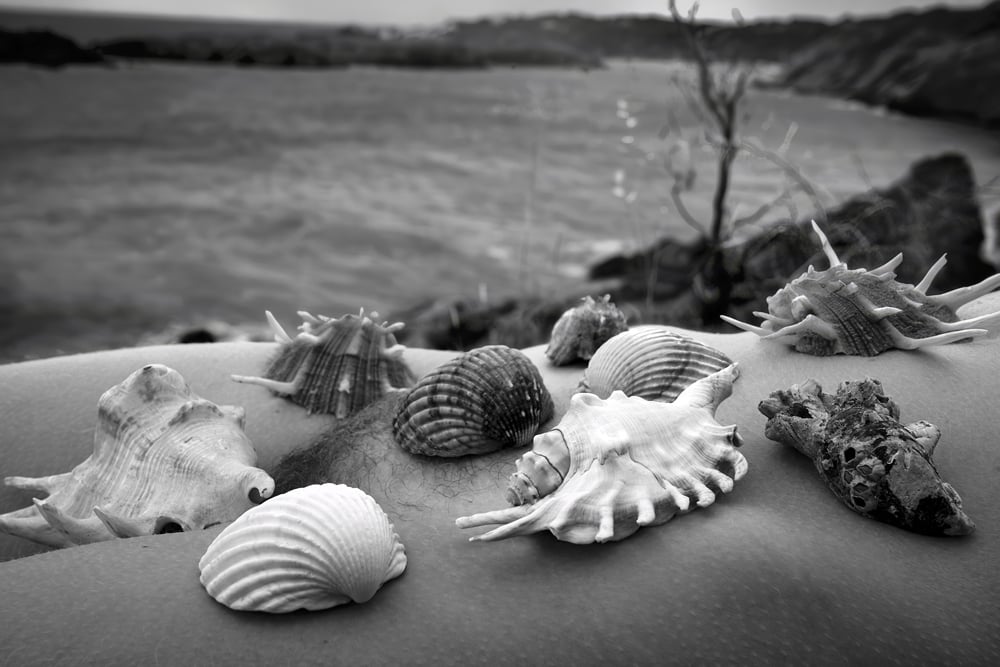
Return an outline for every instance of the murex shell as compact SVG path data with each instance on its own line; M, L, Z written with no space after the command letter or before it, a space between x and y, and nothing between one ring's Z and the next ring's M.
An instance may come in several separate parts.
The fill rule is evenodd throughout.
M41 478L6 477L6 485L48 494L44 500L34 499L34 506L0 516L0 530L51 546L62 547L124 537L200 529L234 519L249 508L272 495L275 481L264 471L255 467L257 454L244 431L244 411L241 407L219 406L194 394L177 371L162 365L147 365L104 393L99 400L93 454L70 472Z
M515 507L459 518L455 523L461 528L501 524L496 528L471 539L489 541L548 530L561 540L576 543L606 542L624 539L646 525L659 525L688 510L713 504L717 491L728 493L747 471L747 461L736 448L743 442L734 426L721 426L714 417L718 405L730 395L738 373L735 363L687 387L672 404L628 396L616 390L606 401L590 393L574 394L567 414L553 430L536 436L531 450L518 459L506 496Z
M342 418L355 413L387 393L410 387L416 379L401 357L406 347L397 343L394 333L405 327L403 323L377 323L378 315L375 311L367 317L362 308L358 315L349 314L339 318L312 315L304 310L297 313L304 319L296 336L289 336L270 312L265 313L281 347L260 377L232 375L234 381L260 385L306 408L309 413L328 413Z
M552 417L554 409L551 397L537 368L524 353L503 345L492 345L471 350L444 364L425 376L407 393L393 422L394 438L403 449L416 454L447 457L489 453L503 448L525 446L530 443L538 428Z
M564 312L554 326L551 335L551 339L545 353L554 365L565 365L580 359L589 360L598 348L615 335L628 329L625 316L610 300L610 295L605 295L597 300L589 296L584 297L581 304Z
M737 327L754 333L766 340L776 340L792 346L798 351L820 356L838 354L873 356L892 348L911 349L968 339L989 333L988 328L1000 325L1000 312L960 321L956 313L959 307L997 288L1000 284L1000 274L996 274L975 285L936 295L926 294L933 280L946 263L945 255L938 259L917 286L896 282L894 270L902 261L902 253L876 269L849 269L841 262L817 224L812 224L831 267L824 271L817 271L812 267L767 299L768 313L754 312L765 321L759 327L725 316L721 318Z
M965 535L974 531L974 524L963 511L961 499L951 485L942 481L931 457L941 434L938 428L923 420L904 426L898 422L899 408L884 392L877 379L843 382L834 396L823 392L819 384L812 380L772 394L759 405L760 412L769 418L764 432L767 437L791 446L812 459L821 476L833 492L844 504L861 515L921 533L939 535Z
M313 485L292 490L248 511L223 530L210 545L199 562L200 580L210 597L233 610L284 613L300 609L319 610L351 602L363 603L371 599L384 583L402 574L407 562L404 548L389 519L373 498L357 488L330 483Z
M621 391L629 396L635 396L649 400L672 401L690 384L734 363L725 354L705 344L662 327L644 327L619 333L601 346L591 359L577 391L592 393L602 398L608 398L613 391Z

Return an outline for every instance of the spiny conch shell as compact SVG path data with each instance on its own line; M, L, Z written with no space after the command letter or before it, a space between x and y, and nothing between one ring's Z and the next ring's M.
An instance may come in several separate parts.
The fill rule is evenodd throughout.
M719 404L730 395L739 371L734 364L687 387L673 403L651 401L615 392L606 400L587 393L573 395L567 414L553 430L536 436L531 450L518 459L506 496L515 507L459 518L455 523L461 528L502 524L470 540L492 541L549 529L558 539L579 544L622 540L646 525L659 525L688 510L713 504L717 491L728 493L747 471L747 461L736 448L743 442L734 426L721 426L713 417Z
M592 393L605 399L614 391L621 391L629 396L635 396L649 400L672 401L690 384L734 363L725 354L703 343L661 327L644 327L623 332L608 340L593 356L579 385L578 391Z
M954 342L988 334L988 328L1000 324L1000 312L959 321L956 311L959 307L997 288L1000 284L1000 274L996 274L975 285L936 295L926 294L933 280L946 263L945 255L939 259L916 286L895 281L894 269L902 262L902 253L876 269L849 269L840 260L817 224L812 223L831 268L818 272L812 267L767 299L768 312L753 312L764 321L760 327L745 323L727 316L721 316L728 323L761 336L765 340L774 340L793 346L797 351L820 356L839 354L873 356L892 348L911 350L927 346Z
M589 360L598 348L615 335L628 329L625 316L610 300L610 295L605 295L596 300L589 296L584 297L583 303L565 312L554 325L551 335L551 339L545 353L554 365L565 365L579 359Z
M389 519L373 498L357 488L329 483L308 486L289 491L245 513L222 531L210 545L199 562L200 580L210 597L233 610L284 613L300 609L320 610L351 602L364 603L371 599L384 583L403 574L407 561L404 548Z
M489 453L503 448L525 446L530 443L538 428L552 417L554 409L551 397L538 370L524 353L503 345L491 345L472 350L442 365L424 377L407 393L393 422L394 437L403 449L416 454L447 457Z
M905 426L898 422L899 408L884 392L880 381L867 379L841 383L835 396L823 392L819 384L812 380L772 394L759 404L759 411L769 418L765 430L766 437L791 446L812 459L821 476L836 496L858 514L920 533L939 535L965 535L974 531L974 524L962 509L961 499L951 485L941 480L931 456L941 434L938 428L922 420Z
M389 392L405 389L413 384L415 377L402 359L405 346L398 344L393 334L404 327L403 323L377 323L378 315L375 311L366 316L362 308L359 315L348 314L340 318L313 315L304 311L297 312L304 320L295 338L288 335L270 312L266 314L281 348L260 377L232 375L234 381L260 385L306 408L309 413L327 413L342 418L355 413Z
M0 530L51 546L62 547L124 537L194 530L233 520L249 508L272 495L275 481L265 472L255 466L257 454L244 431L244 409L239 407L219 406L194 394L177 371L162 365L147 365L104 393L99 400L94 453L70 472L42 478L7 477L6 485L48 494L44 500L34 499L34 506L0 516Z

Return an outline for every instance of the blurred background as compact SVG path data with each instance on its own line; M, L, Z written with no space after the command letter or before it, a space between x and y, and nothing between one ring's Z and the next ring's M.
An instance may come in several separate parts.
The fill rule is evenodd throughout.
M699 323L706 259L723 247L725 271L735 285L730 311L751 308L772 285L745 287L748 266L760 267L760 235L776 226L829 217L837 242L907 251L915 272L945 249L965 281L991 273L1000 170L1000 3L828 2L819 7L789 2L703 2L691 24L686 2L678 4L683 21L671 20L667 2L504 2L407 3L166 1L0 2L0 363L159 341L266 338L264 310L294 328L298 309L336 316L363 307L409 323L415 344L465 345L499 338L496 317L534 318L536 339L558 312L584 294L609 292L631 305L630 318ZM703 97L691 37L703 48L719 91L737 92L721 237L712 234L725 140ZM805 262L816 249L809 245L772 278ZM901 219L921 232L900 242Z

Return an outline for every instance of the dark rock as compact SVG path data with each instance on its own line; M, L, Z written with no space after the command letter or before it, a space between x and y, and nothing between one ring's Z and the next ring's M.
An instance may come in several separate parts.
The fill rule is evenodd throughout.
M53 68L60 67L70 64L92 64L105 62L103 57L93 50L83 48L70 39L46 30L32 30L16 32L0 29L0 63L20 63L38 65Z
M1000 124L1000 89L994 84L1000 77L1000 3L996 1L975 9L933 9L923 12L903 12L877 19L840 23L794 55L775 85L807 93L849 98L913 114L962 119L990 125Z
M903 178L884 189L876 189L853 198L828 213L822 227L840 259L853 268L874 268L902 252L905 258L896 271L898 281L918 283L929 267L945 252L950 261L933 283L934 291L944 291L977 282L994 273L994 268L978 257L983 238L982 218L971 167L963 156L955 153L918 161ZM739 267L730 313L743 320L754 310L766 310L764 299L812 264L824 268L828 265L808 220L771 226L730 252L729 265Z

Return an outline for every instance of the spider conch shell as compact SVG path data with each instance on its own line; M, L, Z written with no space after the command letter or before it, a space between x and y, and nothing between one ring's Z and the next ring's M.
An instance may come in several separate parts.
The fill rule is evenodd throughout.
M643 327L619 333L602 345L592 357L577 391L593 393L605 399L614 391L621 391L627 395L658 401L673 401L689 384L727 367L733 363L726 355L710 346L662 327Z
M989 334L989 327L1000 325L1000 312L962 320L956 314L957 308L999 287L1000 274L996 274L975 285L936 295L926 294L933 280L946 263L945 255L939 259L916 286L895 281L894 269L902 262L902 253L876 269L849 269L840 260L817 224L813 222L813 228L831 265L827 271L817 271L812 267L767 299L768 312L753 312L765 321L758 327L727 316L721 316L728 323L761 336L765 340L774 340L793 346L797 351L820 356L838 354L873 356L892 348L909 350L968 339Z
M308 486L289 491L245 513L221 532L211 544L199 562L200 580L210 597L233 610L284 613L300 609L319 610L351 602L362 603L371 599L384 583L403 574L407 561L404 548L389 519L373 498L357 488L329 483Z
M791 446L812 459L821 476L836 496L852 510L862 515L920 533L939 535L964 535L973 532L974 524L962 509L962 501L952 486L941 479L931 456L942 432L925 420L903 426L898 420L899 408L884 392L880 381L867 379L842 383L835 396L823 392L821 386L813 380L773 393L759 404L759 410L769 419L764 433L767 437Z
M409 388L416 378L401 357L406 347L397 343L394 333L405 327L403 323L378 323L378 313L372 312L367 317L362 308L358 315L349 314L339 318L313 315L305 311L297 312L303 320L296 337L289 336L270 312L265 312L281 347L260 377L232 375L234 381L260 385L306 408L309 413L329 413L341 418L354 414L387 393Z
M554 409L551 397L537 368L524 353L503 345L491 345L472 350L442 365L421 379L406 395L393 422L393 436L403 449L415 454L448 457L487 453L508 447L518 447L528 445L540 426L552 417Z
M687 387L672 404L629 396L617 391L605 400L587 392L573 395L568 411L554 430L535 436L532 450L519 459L506 496L515 507L459 518L455 523L461 528L501 524L471 540L492 541L549 529L558 539L579 544L622 540L646 525L659 525L690 509L712 505L718 492L728 493L747 471L747 461L736 448L743 442L734 426L723 426L713 418L718 405L730 394L738 373L735 363Z
M551 335L551 339L545 353L554 365L565 365L580 359L589 360L598 348L615 335L628 329L625 316L610 300L610 295L605 295L596 300L589 296L584 297L581 304L564 312L554 326Z
M257 454L244 431L244 411L241 407L219 406L194 394L178 372L160 364L147 365L104 393L99 400L94 453L70 472L41 478L6 477L6 485L47 494L45 500L34 499L34 506L0 516L0 530L51 546L63 547L123 537L202 529L212 525L233 520L249 508L272 495L275 481L265 472L255 466Z

